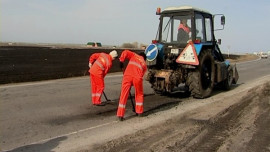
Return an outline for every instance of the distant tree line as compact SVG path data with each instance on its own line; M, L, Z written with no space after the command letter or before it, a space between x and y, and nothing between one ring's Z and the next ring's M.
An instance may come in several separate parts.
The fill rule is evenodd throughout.
M140 43L136 42L132 42L134 43L124 43L120 46L123 48L142 48L148 46L145 44Z

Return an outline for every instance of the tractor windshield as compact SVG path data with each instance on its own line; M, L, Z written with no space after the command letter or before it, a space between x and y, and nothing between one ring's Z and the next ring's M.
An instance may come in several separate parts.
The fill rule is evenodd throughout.
M182 43L186 44L189 39L191 39L191 16L163 16L162 20L161 20L162 22L161 27L162 25L161 37L161 42L166 43Z

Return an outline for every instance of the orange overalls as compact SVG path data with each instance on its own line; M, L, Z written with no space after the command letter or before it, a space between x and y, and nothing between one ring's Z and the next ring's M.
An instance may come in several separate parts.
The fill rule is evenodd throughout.
M129 60L129 62L124 73L123 79L122 81L121 92L117 114L118 117L124 117L125 112L125 108L129 94L132 85L133 87L134 85L135 91L136 113L139 114L143 113L143 103L144 99L143 88L143 76L147 70L146 63L143 58L142 56L138 55L135 53L128 50L124 50L119 58L120 62L124 62L125 58Z
M92 92L92 103L95 105L101 104L101 96L104 90L104 78L108 72L112 65L112 58L109 54L103 53L95 53L90 56L89 61L92 65L93 66L89 69L90 77Z
M182 29L187 33L189 34L190 30L189 27L185 26L182 24L180 24L178 28L179 29L177 30Z

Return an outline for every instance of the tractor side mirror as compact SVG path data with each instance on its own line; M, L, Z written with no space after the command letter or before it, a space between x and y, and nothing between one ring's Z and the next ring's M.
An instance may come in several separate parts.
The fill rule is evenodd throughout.
M221 16L221 25L223 25L224 27L225 23L225 16Z
M217 14L213 15L213 20L216 21L214 20L216 16L222 16L220 17L221 25L222 26L217 25L218 28L216 29L214 29L214 31L223 30L224 29L225 21L225 16L222 14ZM217 22L215 22L215 24L220 24Z

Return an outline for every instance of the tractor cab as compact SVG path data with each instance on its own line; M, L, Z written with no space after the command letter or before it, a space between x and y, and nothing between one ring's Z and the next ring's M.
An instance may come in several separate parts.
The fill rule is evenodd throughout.
M178 7L168 8L161 12L157 12L158 15L160 15L159 33L157 38L160 43L168 44L169 45L180 46L185 47L188 42L189 41L193 41L193 43L209 43L213 42L214 38L213 31L213 25L212 16L209 12L199 9L191 7L185 6L183 7Z
M193 43L196 50L196 54L199 55L202 49L212 49L215 59L221 61L225 61L221 53L217 42L214 35L214 16L207 11L189 6L183 6L181 7L170 7L165 9L161 12L161 8L158 8L156 14L160 16L159 20L160 20L158 31L155 40L151 41L153 45L148 46L148 50L152 50L156 48L157 51L150 51L150 54L146 49L147 63L149 66L159 64L158 67L163 68L167 67L171 69L173 65L167 65L173 62L167 63L166 61L168 59L171 61L175 60L181 53L187 45L191 42ZM221 16L221 24L224 28L225 21L225 17L221 14L217 14ZM160 55L156 55L149 56L153 52ZM215 30L220 30L219 28ZM221 40L218 41L221 42Z

